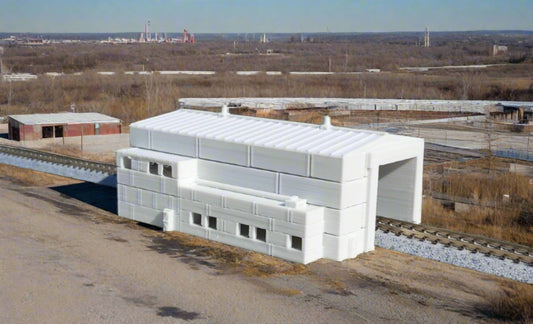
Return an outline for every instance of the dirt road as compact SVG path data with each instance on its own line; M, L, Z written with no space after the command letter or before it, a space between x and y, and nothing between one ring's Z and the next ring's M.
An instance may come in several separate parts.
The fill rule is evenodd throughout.
M251 271L234 264L230 265L219 257L206 255L201 248L185 248L175 236L139 225L66 195L64 187L27 187L3 177L0 181L0 323L38 322L43 323L130 323L179 322L242 323L247 322L294 323L441 322L467 322L488 320L478 310L478 305L484 302L484 296L497 290L506 280L446 265L380 249L356 259L341 263L322 260L298 269L297 274L268 274L261 268ZM242 250L244 263L253 264L248 258L259 258ZM89 196L100 189L84 187L83 191ZM273 260L286 268L296 267L289 263Z

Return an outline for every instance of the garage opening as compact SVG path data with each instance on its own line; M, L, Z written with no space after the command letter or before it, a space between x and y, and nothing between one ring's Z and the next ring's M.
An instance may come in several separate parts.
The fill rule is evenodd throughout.
M414 212L416 176L416 169L417 163L416 158L409 159L379 166L378 191L376 215L389 218L406 221L412 221L414 216Z
M58 125L54 127L55 135L55 137L63 137L63 127L62 125Z
M53 126L42 126L42 138L52 138L53 136Z

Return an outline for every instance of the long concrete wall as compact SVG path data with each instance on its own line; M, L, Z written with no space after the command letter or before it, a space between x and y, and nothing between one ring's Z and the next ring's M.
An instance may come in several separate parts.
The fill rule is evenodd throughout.
M223 105L227 105L235 107L245 107L263 109L278 109L314 107L335 108L339 109L358 110L421 111L428 111L482 113L483 114L501 104L509 106L533 106L533 102L488 101L462 100L427 100L393 99L333 98L183 98L179 100L179 107L219 107Z

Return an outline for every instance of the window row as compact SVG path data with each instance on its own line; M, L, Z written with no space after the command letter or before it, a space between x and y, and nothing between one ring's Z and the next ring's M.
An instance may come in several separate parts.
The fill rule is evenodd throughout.
M149 167L148 171L150 174L157 175L161 175L167 177L172 178L172 166L170 165L161 164L156 162L149 162ZM128 157L123 157L122 162L123 167L126 169L132 169L132 159Z
M251 227L250 225L239 223L237 235L247 238L254 239L259 241L266 242L267 238L267 233L266 229L257 227ZM302 238L297 236L290 236L291 240L290 245L292 249L298 250L302 251ZM202 215L198 213L193 212L191 219L192 224L203 227L205 227ZM207 216L207 227L211 229L218 230L218 218L211 216Z

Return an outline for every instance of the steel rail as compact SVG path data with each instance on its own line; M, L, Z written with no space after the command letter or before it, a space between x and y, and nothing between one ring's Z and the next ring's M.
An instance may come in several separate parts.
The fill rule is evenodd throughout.
M15 156L23 158L64 165L76 168L88 170L113 175L111 174L116 174L116 166L113 164L98 162L77 158L64 155L37 150L14 146L8 145L0 145L0 154L3 154Z
M486 255L511 260L517 263L522 262L527 264L533 267L533 248L526 246L473 234L468 234L449 230L421 224L414 224L406 222L378 216L376 223L376 229L379 229L386 233L392 233L398 236L402 235L411 239L416 239L430 242L434 244L438 243L461 250L467 250L476 253L482 253Z

